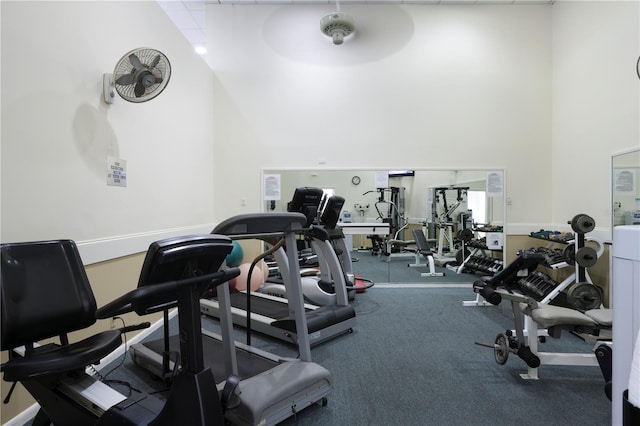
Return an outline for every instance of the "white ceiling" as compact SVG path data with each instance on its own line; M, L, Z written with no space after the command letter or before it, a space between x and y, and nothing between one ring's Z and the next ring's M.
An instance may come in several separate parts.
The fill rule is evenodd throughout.
M335 4L337 1L321 0L157 0L157 2L178 28L195 48L200 47L206 47L206 4L215 4L256 5L262 4L271 5L280 4L284 5L289 4ZM450 4L475 5L491 4L508 5L512 4L519 5L527 4L542 5L554 4L555 0L341 0L340 4L423 4L427 5Z

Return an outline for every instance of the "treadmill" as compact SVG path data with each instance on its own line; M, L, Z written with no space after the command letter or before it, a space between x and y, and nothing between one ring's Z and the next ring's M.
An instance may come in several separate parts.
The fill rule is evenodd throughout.
M225 416L232 424L255 425L275 425L314 403L326 404L326 397L332 390L332 375L323 367L311 361L310 352L301 351L298 359L280 357L234 341L229 300L229 289L227 284L217 286L220 309L221 336L203 329L201 345L205 366L211 368L216 380L216 388L226 406ZM218 235L206 235L194 237L182 237L164 240L156 243L158 253L152 256L148 251L137 287L172 280L194 270L203 259L202 250L198 254L197 247L208 240L226 240L228 249L220 253L214 267L219 268L232 248L229 237ZM160 378L170 380L174 372L181 368L184 363L183 355L176 352L185 344L177 336L168 336L168 309L173 308L173 305L164 305L165 337L156 340L132 345L130 351L134 362ZM301 215L279 215L271 215L263 224L267 230L284 236L287 241L295 241L295 231L306 219ZM296 319L296 326L302 329L306 328L304 315ZM198 347L200 342L187 342Z
M300 353L309 353L312 346L346 333L352 332L355 325L355 309L348 304L345 286L343 284L344 296L334 305L320 306L304 303L300 282L301 279L297 255L297 239L293 237L284 245L280 245L273 253L281 273L286 293L286 298L255 292L240 291L230 294L231 304L231 312L234 324L298 345ZM304 234L309 224L309 216L296 212L286 213L260 213L235 216L219 224L211 233L215 234L226 235L233 239L260 239L275 248L280 238L265 234L265 223L274 215L292 215L303 219L296 233ZM201 313L216 318L220 317L219 298L200 299ZM303 322L296 317L303 316L306 326L301 329L296 326Z

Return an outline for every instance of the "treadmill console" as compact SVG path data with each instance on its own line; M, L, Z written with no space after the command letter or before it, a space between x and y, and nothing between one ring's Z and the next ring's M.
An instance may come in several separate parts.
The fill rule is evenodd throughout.
M309 187L299 187L295 189L292 200L287 204L287 212L297 212L302 213L306 216L307 220L305 227L308 227L316 220L318 212L324 193L324 192L321 188Z

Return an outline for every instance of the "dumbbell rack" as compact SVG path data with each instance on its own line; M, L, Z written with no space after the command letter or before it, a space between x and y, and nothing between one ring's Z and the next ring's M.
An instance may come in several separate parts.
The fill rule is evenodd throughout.
M576 270L561 282L554 286L551 278L543 278L539 275L533 277L524 284L544 283L540 292L535 291L524 291L541 303L549 303L566 289L571 293L587 292L592 289L593 282L587 271L587 267L581 265L581 260L586 256L577 256L578 251L586 252L598 259L604 251L604 246L601 241L594 238L588 238L584 235L591 231L593 227L586 227L578 223L572 223L578 218L590 218L586 215L576 215L573 220L568 222L576 233L542 230L530 233L529 237L549 242L547 246L531 250L541 251L547 254L548 260L544 265L545 268L556 270L573 266ZM475 300L469 301L463 301L463 306L490 306L478 293ZM595 251L585 246L585 242L593 242L596 246ZM561 244L565 246L564 250L551 248L555 244ZM575 300L580 298L572 298Z
M485 274L493 275L502 270L503 264L502 259L498 259L486 254L485 250L489 250L484 239L475 239L467 243L467 246L473 250L470 253L458 268L458 273L461 273L463 269L467 272L475 273L479 272Z
M566 289L570 295L582 291L589 291L589 287L584 286L594 284L582 259L585 256L580 256L576 259L575 253L589 253L589 256L595 256L595 259L586 263L591 264L601 256L604 251L604 246L600 241L594 238L586 238L584 232L577 232L573 238L547 238L531 233L530 238L540 239L551 242L548 246L535 249L538 252L542 252L548 255L549 259L544 266L547 268L555 270L573 266L576 270L553 288L545 291L543 296L539 299L536 297L540 303L548 303L554 299ZM588 241L596 244L596 250L587 250L585 244ZM566 246L564 250L550 248L551 244L565 244ZM571 297L572 301L580 298Z
M540 271L533 271L531 274L518 280L518 286L522 292L538 301L542 300L556 288L558 284L555 280L545 273Z
M490 232L495 233L502 232L502 227L495 227L491 228L475 228L473 234L474 238L468 239L465 245L472 250L470 252L457 268L456 272L459 274L463 271L473 273L479 273L493 275L501 271L503 267L503 259L497 259L492 256L487 254L487 251L493 252L498 250L488 247L486 237L478 238L478 232L486 233ZM502 248L500 248L499 252L502 252Z

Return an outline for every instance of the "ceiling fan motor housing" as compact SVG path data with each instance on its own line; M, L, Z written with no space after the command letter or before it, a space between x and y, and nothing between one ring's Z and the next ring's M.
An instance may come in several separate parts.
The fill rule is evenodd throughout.
M332 38L334 44L339 45L343 43L345 37L351 34L355 31L355 22L351 16L340 12L333 12L333 13L326 15L321 19L320 26L322 32L326 35Z

